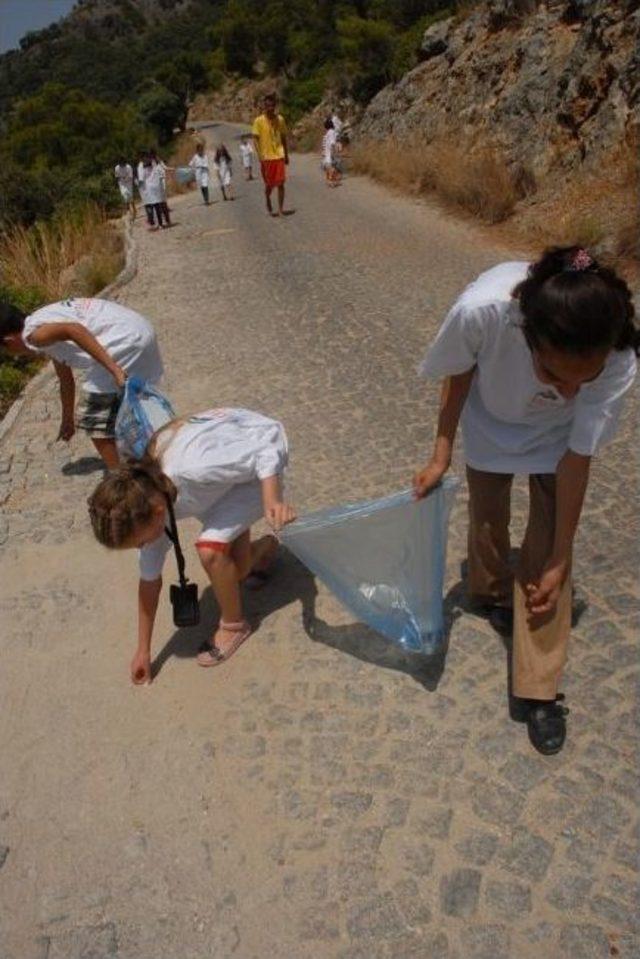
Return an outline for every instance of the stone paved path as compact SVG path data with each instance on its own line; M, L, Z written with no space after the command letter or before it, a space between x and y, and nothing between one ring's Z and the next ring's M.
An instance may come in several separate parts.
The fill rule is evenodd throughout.
M453 621L445 673L416 672L346 614L292 558L285 557L274 588L250 600L260 630L230 664L215 671L198 670L191 659L207 630L173 631L165 601L156 628L157 677L149 690L130 687L127 670L135 639L135 555L109 553L91 542L84 501L100 475L86 440L56 446L57 399L52 385L32 399L0 451L2 655L2 777L0 784L1 959L489 959L638 957L634 907L637 900L637 613L638 585L637 451L630 412L610 454L596 465L577 553L577 577L587 606L575 631L565 689L571 707L569 743L561 756L543 759L529 748L524 728L507 719L505 648L483 621L461 610L460 563L464 556L464 493L455 508L450 541L447 608ZM425 454L433 431L436 391L418 382L414 366L454 295L477 271L514 254L490 248L476 229L354 178L333 193L322 185L316 158L296 158L289 188L296 215L276 222L263 215L260 185L237 183L238 200L204 208L194 193L173 202L176 229L148 236L138 220L139 273L118 299L154 318L168 363L168 390L181 411L231 403L261 409L285 421L293 451L290 491L301 510L399 489ZM514 513L521 529L523 500L520 492ZM189 568L204 584L192 553Z

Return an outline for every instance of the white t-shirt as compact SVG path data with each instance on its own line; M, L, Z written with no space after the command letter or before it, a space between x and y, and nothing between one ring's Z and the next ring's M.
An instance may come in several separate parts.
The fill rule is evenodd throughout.
M25 345L36 352L42 353L68 366L86 371L83 389L90 393L117 393L117 387L110 373L99 363L72 341L63 341L43 347L34 346L29 339L32 333L45 324L60 322L75 322L87 328L119 366L127 372L152 383L158 382L164 372L154 329L146 318L132 310L112 301L94 298L88 299L72 298L43 307L26 318L22 336Z
M339 117L335 113L331 118L336 136L338 136L342 128L343 124Z
M176 518L197 517L203 522L203 529L198 541L230 542L262 516L261 480L284 473L288 458L287 438L282 424L258 413L242 409L212 409L191 417L173 433L159 434L158 453L162 470L175 484L178 494L174 509ZM160 576L165 556L171 545L165 534L143 547L139 554L141 579L152 580Z
M633 350L611 351L602 372L594 381L584 384L573 399L564 399L553 386L541 382L535 374L532 356L521 329L523 319L517 301L511 297L512 289L526 277L529 264L525 262L506 262L482 274L463 293L451 309L420 367L423 377L438 378L459 374L477 367L462 415L463 444L467 463L478 470L502 473L554 473L560 459L569 448L580 455L593 455L614 436L624 399L634 380L637 364Z
M207 154L201 155L196 153L189 162L189 166L194 169L197 184L201 187L206 187L209 182L209 159Z
M125 164L123 165L119 164L114 167L115 176L118 181L119 185L132 189L133 187L133 170L130 164Z
M323 164L333 164L333 149L337 141L337 134L335 129L328 129L324 135L322 144L323 156Z
M253 146L250 142L244 141L239 144L240 153L242 158L243 166L247 167L251 166L253 158L254 152Z
M150 167L140 163L138 170L138 177L140 194L145 204L154 204L164 202L166 198L165 180L166 172L163 165L153 162Z

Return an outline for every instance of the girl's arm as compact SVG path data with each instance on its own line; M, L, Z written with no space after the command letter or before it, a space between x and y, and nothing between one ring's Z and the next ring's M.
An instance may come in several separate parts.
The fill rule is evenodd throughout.
M152 580L140 580L138 592L138 644L136 652L131 663L131 679L134 684L143 685L151 682L150 656L152 635L162 584L162 577Z
M69 366L54 360L53 362L59 382L62 413L60 430L57 438L66 441L70 440L75 431L74 413L75 407L75 381L73 373Z
M289 157L287 139L286 135L282 133L281 139L284 151L284 160L286 165L290 164L289 163Z
M575 453L568 449L558 464L556 472L556 510L553 552L537 584L527 584L527 607L532 614L541 614L551 611L556 605L563 585L570 570L573 542L581 513L589 477L591 457Z
M296 510L288 504L282 502L282 487L280 475L276 474L261 480L264 512L265 518L275 531L296 519Z
M439 482L451 464L452 452L460 416L468 395L475 370L475 366L467 372L445 378L442 388L437 433L432 456L424 468L415 474L413 482L415 498L421 498Z
M60 322L44 324L35 330L29 337L29 341L36 347L48 346L58 342L71 340L105 368L113 377L118 388L122 387L126 379L126 375L123 369L115 362L92 334L82 324L71 322Z

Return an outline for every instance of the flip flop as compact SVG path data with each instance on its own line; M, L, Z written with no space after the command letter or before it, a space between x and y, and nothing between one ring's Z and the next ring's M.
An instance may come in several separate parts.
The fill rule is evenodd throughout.
M252 630L248 622L244 621L232 623L225 623L220 621L219 628L228 632L236 634L228 648L222 650L213 642L207 644L201 649L196 658L198 665L205 667L211 667L219 665L227 661L251 634Z

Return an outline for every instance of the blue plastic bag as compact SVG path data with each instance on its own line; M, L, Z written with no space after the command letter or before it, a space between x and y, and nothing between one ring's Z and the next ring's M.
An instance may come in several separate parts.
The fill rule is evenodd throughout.
M185 167L177 167L174 172L176 181L180 184L184 185L188 184L194 180L195 176L194 170L187 166Z
M154 387L136 376L126 379L122 400L116 417L115 431L116 443L120 453L126 457L141 459L153 434L165 424L175 418L176 415L168 399Z
M444 640L443 591L449 514L460 482L454 477L448 477L423 499L415 501L410 490L379 499L315 512L285 527L281 534L282 541L335 595L357 618L408 652L432 655L442 647Z

